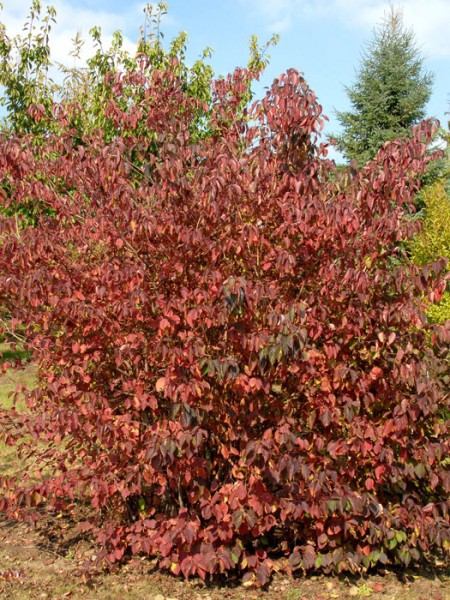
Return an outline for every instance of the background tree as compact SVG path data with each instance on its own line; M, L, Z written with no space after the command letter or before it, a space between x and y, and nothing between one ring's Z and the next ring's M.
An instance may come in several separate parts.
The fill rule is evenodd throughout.
M6 107L6 115L0 120L1 126L15 133L48 133L49 128L60 126L50 111L54 103L78 103L81 110L76 124L80 135L101 127L107 142L115 129L107 115L108 100L112 99L113 75L126 71L136 71L144 59L146 75L155 70L165 70L176 60L175 72L183 81L183 88L189 97L194 97L208 104L212 101L210 82L215 75L208 61L213 50L208 47L192 66L188 66L185 59L188 37L185 31L180 32L169 44L164 44L164 36L161 30L161 21L168 8L166 2L161 1L154 5L148 4L144 9L145 21L142 27L134 55L123 49L123 38L119 30L115 32L110 47L105 47L100 27L92 27L90 34L96 50L84 65L80 63L73 67L52 61L50 37L52 25L56 22L56 12L53 6L47 6L45 16L41 0L32 0L29 15L23 27L23 33L12 37L8 36L5 26L0 21L0 106ZM263 45L259 45L257 36L252 36L249 44L250 50L248 68L258 75L266 66L270 57L267 53L268 48L277 43L279 37L275 35ZM124 109L145 95L145 90L137 90L135 86L121 89L121 101ZM72 40L73 48L69 54L78 60L84 42L78 33ZM205 126L203 111L199 108L200 114L193 120L193 127L204 134ZM242 108L251 100L252 94L249 86ZM30 108L34 104L37 108L40 118L30 115Z
M2 87L0 99L0 105L6 108L6 116L1 119L2 127L6 127L12 132L31 132L35 133L41 129L40 124L27 112L30 104L35 103L41 105L44 110L49 108L58 95L58 91L63 87L55 84L49 75L49 70L51 66L49 39L52 26L55 22L56 10L52 7L47 7L45 16L41 17L42 7L40 0L33 0L30 7L30 12L21 34L11 38L7 35L6 26L0 22L0 83Z
M338 149L349 159L357 159L361 166L374 157L384 142L406 135L410 137L411 127L425 117L425 107L431 95L433 79L432 73L424 71L424 59L416 45L413 31L404 29L402 11L391 6L390 10L379 28L375 30L373 40L363 54L356 81L352 87L345 88L353 109L349 111L335 111L343 129L343 134L334 136Z
M163 71L170 68L182 81L182 90L198 102L189 128L193 143L211 134L210 119L214 100L211 82L215 74L208 61L212 50L207 47L191 67L185 61L188 37L184 30L169 43L165 45L160 23L168 8L166 2L160 1L154 6L149 3L144 10L145 20L140 32L135 54L131 54L123 48L123 37L119 31L114 32L110 47L105 46L99 26L92 28L90 34L95 46L94 54L84 63L71 67L51 60L51 27L56 21L56 10L49 5L44 13L41 0L32 0L29 15L20 34L10 38L4 25L0 21L0 106L6 107L6 114L0 121L1 128L18 135L33 134L32 143L36 145L43 143L49 133L60 133L60 122L55 116L62 104L72 128L74 145L84 144L84 136L100 129L105 143L110 143L117 135L117 128L109 108L112 98L126 112L145 98L147 89L127 84L119 75L124 72L135 72L142 69L147 77L156 70ZM160 142L142 117L134 122L134 133L147 137L146 144L147 152L138 159L136 154L128 157L135 181L151 176L153 160L158 158ZM41 211L49 209L33 199L18 206L13 202L0 202L0 213L16 216L19 226L39 223ZM248 66L256 80L269 61L267 50L279 40L275 35L262 46L256 36L251 36ZM244 113L252 98L250 79L241 101L240 110ZM77 33L73 41L72 56L78 60L84 42ZM10 182L0 181L0 189L4 190L8 199L14 196ZM117 96L117 86L121 89Z
M51 113L52 104L62 102L66 105L76 102L79 106L78 117L74 123L80 136L97 128L103 128L105 141L109 141L112 126L106 115L108 102L114 82L112 76L125 70L136 71L139 62L145 59L147 72L166 68L173 60L177 61L177 74L183 78L184 86L189 95L207 101L211 98L209 84L214 72L206 60L212 51L207 47L200 59L190 68L185 64L185 54L187 42L186 32L180 32L165 49L163 42L163 35L160 29L161 20L167 9L166 2L159 2L155 7L148 5L144 10L145 20L134 56L123 49L123 37L119 31L115 32L110 47L105 47L99 27L91 28L90 33L96 50L85 64L69 67L51 60L50 32L52 24L56 22L56 10L48 6L44 17L41 0L33 0L22 33L10 38L4 25L0 23L0 83L3 89L0 98L0 105L6 107L6 114L2 121L2 126L12 132L44 134L58 126L58 122ZM70 53L75 59L79 59L83 42L78 33L72 41L74 45ZM121 98L125 108L130 101L130 93L137 94L137 89L122 89ZM34 106L40 118L30 115L30 106Z

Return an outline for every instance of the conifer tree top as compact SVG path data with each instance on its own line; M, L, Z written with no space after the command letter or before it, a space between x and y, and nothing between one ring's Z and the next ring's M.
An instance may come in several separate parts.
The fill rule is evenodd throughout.
M425 118L425 108L432 92L433 74L424 70L424 59L416 45L414 33L404 27L402 11L391 6L382 23L374 32L374 37L362 54L361 62L356 74L356 81L352 87L345 87L353 108L349 111L335 111L343 129L343 133L335 138L339 150L350 160L356 158L361 165L373 158L384 142L409 134L412 126Z

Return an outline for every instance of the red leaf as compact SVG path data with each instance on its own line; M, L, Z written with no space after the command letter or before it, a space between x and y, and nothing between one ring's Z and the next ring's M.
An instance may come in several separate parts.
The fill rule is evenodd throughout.
M123 547L121 548L117 548L114 552L114 556L116 560L120 560L122 557L124 553L124 549Z
M375 489L374 480L370 477L366 479L365 485L366 489L370 491L371 490Z
M385 465L380 465L375 468L375 475L377 480L380 480L383 474L385 473L386 469Z
M376 380L380 378L383 373L382 369L378 367L373 367L370 373L370 376L372 380Z
M159 323L159 327L162 331L170 328L170 323L166 318L162 318Z
M166 381L165 377L162 377L158 379L155 386L156 391L159 392L163 391L166 387Z

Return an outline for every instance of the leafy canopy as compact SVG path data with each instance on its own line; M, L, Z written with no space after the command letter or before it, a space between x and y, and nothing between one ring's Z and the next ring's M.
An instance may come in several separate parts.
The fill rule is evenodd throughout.
M450 327L426 324L421 297L443 292L442 266L391 265L418 225L405 219L427 164L426 147L435 129L430 122L415 128L411 139L392 142L336 196L334 166L317 136L324 122L315 95L295 69L276 80L263 99L242 110L250 84L260 71L237 69L229 77L212 81L208 136L196 136L190 126L203 101L189 94L175 59L162 70L147 71L145 55L135 69L105 76L112 93L104 115L115 128L108 144L101 129L74 138L72 120L81 108L77 104L52 107L58 128L35 145L35 134L3 135L0 140L0 178L10 186L0 199L5 206L40 200L39 227L19 227L16 217L0 216L0 302L11 318L3 328L23 337L38 366L38 386L24 392L29 412L0 411L0 431L4 443L17 444L30 461L24 472L0 479L0 509L10 517L36 521L43 501L60 512L82 497L92 511L84 529L92 529L104 548L97 558L111 565L129 552L157 555L161 566L183 576L241 572L246 582L264 584L275 567L285 570L358 571L379 564L420 562L429 550L443 551L448 543L448 397L444 388ZM136 88L135 100L123 107L123 90ZM38 106L29 115L46 121ZM153 131L157 153L147 132Z

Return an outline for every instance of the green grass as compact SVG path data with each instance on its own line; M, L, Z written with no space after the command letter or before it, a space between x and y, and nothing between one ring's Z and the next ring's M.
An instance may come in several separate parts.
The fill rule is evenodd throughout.
M0 351L2 355L1 360L4 361L13 361L17 359L24 361L29 358L29 352L22 349L18 349L12 350L11 346L5 342L0 345Z
M10 393L14 391L18 385L27 387L29 389L33 388L36 380L35 375L35 367L29 363L26 363L23 368L17 369L9 369L6 374L0 376L0 406L4 408L11 408L13 399L8 397ZM2 339L0 342L0 364L16 360L20 360L24 361L29 359L29 353L19 346L14 349L11 348L11 343Z
M3 408L10 408L13 402L13 398L9 396L10 393L15 391L18 385L24 386L29 389L33 389L36 380L35 367L29 365L23 369L17 370L9 369L6 374L0 376L0 406ZM23 404L19 402L19 406L23 406Z
M36 379L36 369L34 365L28 364L25 368L17 370L9 369L6 374L0 376L0 408L8 409L12 407L13 403L13 396L9 395L16 390L17 386L24 386L29 389L33 389ZM0 440L0 475L11 475L24 464L18 459L17 449L13 446L7 446ZM24 403L19 401L17 405L18 409L25 409ZM0 350L3 354L3 348L5 344L0 344Z
M23 347L19 344L15 344L14 350L13 348L14 344L12 340L5 338L3 335L0 339L0 354L1 352L0 362L19 360L25 361L31 358L29 351L23 349Z

